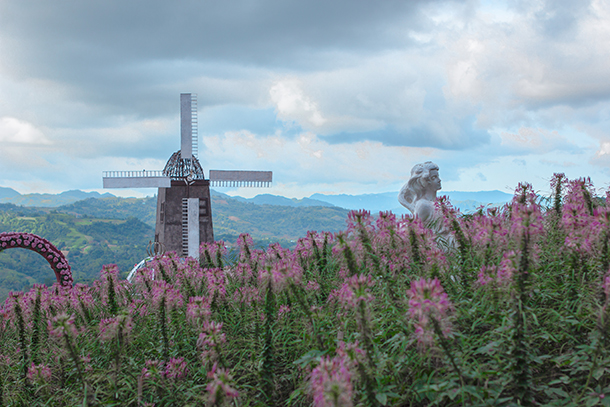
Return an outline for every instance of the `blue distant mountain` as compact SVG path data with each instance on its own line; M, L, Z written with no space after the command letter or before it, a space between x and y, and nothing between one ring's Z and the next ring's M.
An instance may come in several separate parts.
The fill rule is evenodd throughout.
M211 194L214 196L230 198L242 202L247 202L259 205L271 205L295 207L303 207L318 206L331 207L336 206L331 203L325 201L308 198L299 199L293 198L292 199L281 196L266 194L261 194L251 198L245 198L238 196L230 196L211 189Z
M26 194L21 194L18 192L9 188L4 188L0 187L0 203L10 203L23 206L44 207L55 207L70 204L82 200L90 198L97 198L114 197L114 195L107 193L101 194L97 192L86 192L78 190L72 190L63 192L59 194L42 194L38 193Z
M212 190L212 195L234 199L259 205L272 205L298 207L315 206L334 206L346 209L364 209L375 213L381 211L391 211L398 215L410 212L399 204L397 198L398 192L390 192L374 194L350 195L345 194L329 195L316 193L307 198L298 200L275 195L267 194L258 195L253 198L245 198L237 196L231 196ZM447 195L454 206L464 213L471 212L483 205L501 205L511 200L513 195L499 191L482 191L474 192L442 191L443 195Z
M0 199L8 198L12 198L21 194L15 190L11 188L5 187L0 187Z
M348 209L363 209L368 210L374 213L381 211L391 211L396 214L409 214L408 210L400 205L397 199L398 191L374 194L352 195L340 194L336 195L314 194L309 197L312 199L329 202L336 206ZM454 206L464 213L470 212L483 205L500 205L510 201L513 195L499 191L482 191L474 192L444 191L440 190L438 196L447 195Z
M270 205L296 207L310 207L314 206L331 207L338 207L346 209L364 209L375 213L381 211L391 211L397 215L409 213L407 209L401 206L396 199L399 191L373 194L351 195L344 194L330 195L317 193L302 199L288 198L281 196L266 194L258 195L252 198L245 198L237 196L231 196L211 189L211 195L229 198L243 202L259 205ZM114 197L111 193L86 192L78 190L65 191L59 194L22 194L10 188L0 187L0 203L11 203L17 205L35 207L56 207L69 204L89 198L99 198ZM441 190L439 194L447 195L454 206L458 208L464 213L472 211L482 205L500 205L511 200L513 195L499 191L481 191L473 192L445 191Z

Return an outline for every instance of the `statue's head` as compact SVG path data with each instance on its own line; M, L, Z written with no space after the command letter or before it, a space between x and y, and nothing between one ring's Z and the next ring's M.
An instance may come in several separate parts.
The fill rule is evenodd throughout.
M435 192L441 189L441 181L439 175L439 166L430 161L417 164L411 169L411 176L408 182L409 188L414 192L416 196L415 200L419 199L424 196L427 191L431 189Z

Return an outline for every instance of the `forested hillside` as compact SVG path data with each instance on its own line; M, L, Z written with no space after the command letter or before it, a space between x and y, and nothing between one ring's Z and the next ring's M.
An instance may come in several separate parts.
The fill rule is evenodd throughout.
M115 263L124 274L146 256L146 246L154 237L156 198L110 198L91 198L55 208L38 208L17 206L12 204L0 204L0 232L15 231L34 233L49 240L64 252L72 268L75 282L85 282L97 278L102 265ZM212 207L215 238L233 245L240 233L248 233L252 235L257 246L264 247L273 242L280 242L284 247L293 248L298 238L305 236L308 230L337 232L344 229L348 210L335 207L294 207L270 205L258 205L229 198L225 196L212 196ZM25 290L34 283L54 283L54 274L44 259L35 253L22 249L13 249L0 252L0 301L4 300L10 290Z
M58 247L66 256L71 266L75 281L80 282L90 281L98 277L102 265L112 263L117 264L122 271L128 270L145 256L147 244L154 234L153 228L133 217L124 220L112 219L78 218L73 215L52 211L48 213L30 208L26 209L12 205L0 205L0 232L16 231L33 233L44 237ZM22 290L34 283L52 284L55 280L55 276L48 264L40 255L25 249L13 249L0 252L0 300L4 299L10 290Z

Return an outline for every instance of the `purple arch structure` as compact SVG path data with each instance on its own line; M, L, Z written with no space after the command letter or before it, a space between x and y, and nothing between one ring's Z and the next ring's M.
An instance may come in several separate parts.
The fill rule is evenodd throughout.
M47 240L34 234L19 232L5 232L0 234L0 252L7 249L14 248L22 248L34 251L45 258L55 273L57 282L66 287L72 287L73 281L71 269L63 253Z

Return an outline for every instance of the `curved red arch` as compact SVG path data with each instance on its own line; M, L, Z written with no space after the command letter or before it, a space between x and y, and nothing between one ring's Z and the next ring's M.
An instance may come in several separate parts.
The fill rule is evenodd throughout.
M10 248L23 248L34 251L43 256L47 261L55 273L57 282L66 287L72 287L73 281L71 269L63 253L47 240L34 234L19 232L5 232L0 234L0 252Z

